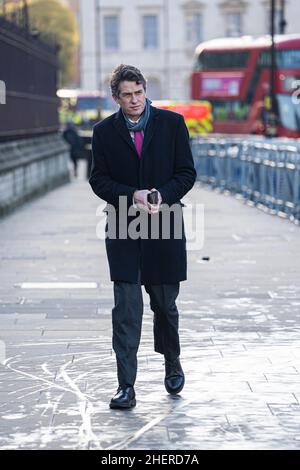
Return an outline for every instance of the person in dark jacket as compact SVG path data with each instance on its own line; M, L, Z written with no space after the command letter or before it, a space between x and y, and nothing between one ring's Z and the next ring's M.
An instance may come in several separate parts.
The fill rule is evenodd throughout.
M83 140L79 135L74 124L71 122L66 122L66 128L63 133L63 137L65 141L69 144L70 148L70 158L73 164L74 168L74 176L77 177L78 169L78 162L77 162L81 155L84 148L84 144Z
M119 388L110 403L110 408L132 408L136 403L134 386L137 372L137 353L140 341L143 311L142 284L150 297L150 305L154 315L154 349L165 357L165 386L168 393L177 395L183 388L185 379L180 360L179 322L176 301L179 292L180 282L187 279L186 237L185 238L181 199L194 185L196 173L189 143L189 136L183 117L174 112L153 107L146 95L146 81L140 70L132 66L121 65L114 70L111 80L112 97L120 106L120 110L94 126L92 144L92 167L89 182L95 194L107 202L106 247L111 279L114 283L114 307L112 311L113 333L113 348L116 354ZM162 226L167 213L169 217L168 235L164 236ZM140 225L140 231L138 235L132 233L133 224ZM147 200L152 192L157 197L156 201ZM155 237L151 237L153 227L159 227ZM175 234L178 228L182 230L179 236ZM175 213L167 212L171 206Z

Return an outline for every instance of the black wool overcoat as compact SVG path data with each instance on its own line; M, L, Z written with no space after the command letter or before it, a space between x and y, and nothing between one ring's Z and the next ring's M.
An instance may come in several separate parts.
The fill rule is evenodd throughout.
M156 188L162 195L162 204L170 205L177 204L182 214L182 204L180 200L193 186L196 178L196 173L190 146L188 132L183 117L175 112L159 109L151 106L150 117L145 131L141 159L139 158L126 124L121 110L95 125L93 133L92 146L92 166L89 182L95 194L117 210L119 206L119 196L126 196L128 208L132 204L133 194L138 189L149 189ZM107 236L105 241L111 277L111 281L137 282L140 270L142 284L169 284L186 280L187 274L186 237L182 218L182 235L178 240L178 235L171 237L175 227L171 227L169 240L160 236L155 239L141 237L136 239ZM150 225L153 218L161 217L161 213L148 216ZM135 218L131 215L128 219L128 224ZM110 211L108 209L107 219L109 224Z

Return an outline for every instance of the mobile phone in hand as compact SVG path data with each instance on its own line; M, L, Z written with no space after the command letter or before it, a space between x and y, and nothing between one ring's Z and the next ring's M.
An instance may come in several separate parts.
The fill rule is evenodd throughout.
M147 196L148 203L152 205L157 205L159 200L158 193L158 191L154 191L150 193Z

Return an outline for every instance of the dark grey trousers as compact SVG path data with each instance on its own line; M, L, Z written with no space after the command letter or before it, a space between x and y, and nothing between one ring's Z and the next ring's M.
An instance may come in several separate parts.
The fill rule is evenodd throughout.
M141 283L114 282L114 295L115 305L112 311L113 341L113 348L116 355L118 380L120 386L134 385L136 379L137 369L137 354L140 342L143 312L143 301ZM145 285L145 288L150 297L150 306L154 314L153 330L154 332L154 350L159 353L163 354L167 359L172 360L176 358L180 355L180 346L178 330L179 322L176 301L179 291L179 283L174 284L150 285Z

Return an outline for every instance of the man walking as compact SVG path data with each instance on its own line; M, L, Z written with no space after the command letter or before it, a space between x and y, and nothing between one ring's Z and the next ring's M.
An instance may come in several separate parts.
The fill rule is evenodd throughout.
M126 199L125 210L130 209L126 224L127 234L126 238L118 221L114 237L110 234L109 226L113 221L111 209L107 209L107 228L106 247L111 279L114 283L114 307L112 313L113 337L113 348L116 354L119 388L110 403L110 408L130 408L136 405L134 386L137 372L137 353L140 341L143 311L142 284L150 297L150 305L154 315L154 350L164 355L165 363L165 386L168 393L177 395L183 389L185 378L180 362L180 344L178 330L178 311L176 305L180 282L186 280L186 242L182 217L182 205L180 200L193 186L196 176L186 127L182 115L153 107L146 96L146 80L140 71L133 66L121 65L114 70L111 80L112 97L120 106L119 111L105 119L94 127L92 146L93 154L91 174L89 181L94 193L106 202L120 216L125 207L120 201ZM165 206L179 210L181 217L179 224L182 229L180 237L174 235L178 225L174 218L170 217L169 237L164 237L160 228L158 237L131 237L129 231L130 222L136 219L138 213L143 212L149 225L162 222ZM151 193L157 200L148 200ZM132 215L132 208L136 208L136 214Z

